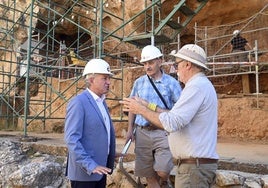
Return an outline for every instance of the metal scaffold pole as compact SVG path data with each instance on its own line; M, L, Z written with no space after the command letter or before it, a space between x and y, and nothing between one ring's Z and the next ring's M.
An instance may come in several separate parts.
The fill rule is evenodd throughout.
M26 74L25 89L26 93L25 91L24 111L24 136L27 136L27 128L28 122L27 124L29 109L28 111L29 102L29 98L30 96L28 90L29 92L29 78L30 74L31 52L32 54L31 44L32 32L31 28L32 28L33 10L35 0L32 0L30 12L30 25L28 29L28 38L29 38L28 42L27 59L27 66L26 70L27 70Z
M103 42L102 32L104 31L102 31L103 27L102 29L103 24L102 20L103 14L103 0L101 0L100 3L100 10L99 25L99 46L98 51L99 55L98 53L99 58L102 58L102 54Z
M259 90L259 66L257 62L255 66L256 83L256 88L257 104L257 108L259 108L259 93L260 95ZM257 51L258 47L258 43L256 39L255 42L255 51L254 53L255 57L255 61L258 62L258 55Z

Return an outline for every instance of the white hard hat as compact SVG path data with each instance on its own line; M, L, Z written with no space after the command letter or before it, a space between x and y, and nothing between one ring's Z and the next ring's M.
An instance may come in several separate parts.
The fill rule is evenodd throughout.
M163 56L163 55L158 48L152 45L149 45L145 46L142 50L141 55L141 59L140 61L141 63L149 61L160 57Z
M207 57L205 51L199 46L195 44L186 44L188 45L184 45L176 54L173 50L170 55L189 61L197 65L206 69L208 69L208 67L206 65L207 61L206 59Z
M239 34L241 32L239 30L235 30L233 33L234 36L235 34L235 36Z
M87 75L88 74L93 73L106 74L113 75L110 70L110 68L109 64L105 61L101 59L93 59L89 61L86 65L83 72L83 76Z

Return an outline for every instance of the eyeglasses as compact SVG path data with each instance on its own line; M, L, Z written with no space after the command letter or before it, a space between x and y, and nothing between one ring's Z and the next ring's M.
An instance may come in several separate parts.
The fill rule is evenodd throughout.
M173 67L176 69L174 70L178 70L178 64L184 61L185 60L181 60L176 62L173 64Z

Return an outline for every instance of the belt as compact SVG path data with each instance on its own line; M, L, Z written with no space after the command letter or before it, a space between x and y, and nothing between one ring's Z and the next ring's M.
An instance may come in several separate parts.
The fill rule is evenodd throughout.
M148 131L152 131L160 129L158 128L157 127L150 124L145 126L135 125L141 129L147 130Z
M200 164L208 164L217 163L218 161L218 159L204 158L188 158L184 159L177 159L177 165L184 164L196 164L198 166Z

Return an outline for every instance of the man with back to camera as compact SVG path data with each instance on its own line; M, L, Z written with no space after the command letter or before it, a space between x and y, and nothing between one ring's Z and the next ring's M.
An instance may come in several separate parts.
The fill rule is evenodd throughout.
M248 55L250 54L248 53L239 53L240 52L246 51L246 47L248 47L250 51L252 48L246 39L240 35L240 31L239 30L235 30L233 33L233 37L231 41L232 49L231 53L238 53L240 54L236 54L234 60L235 61L244 62L248 62L249 60Z
M156 127L142 117L144 114L134 115L133 113L129 113L128 118L128 131L126 137L127 142L130 138L134 139L133 131L136 126L135 143L135 152L136 156L135 163L135 175L139 177L146 177L148 188L160 188L169 187L168 182L169 174L173 167L173 159L168 145L167 132ZM179 82L171 76L165 74L161 68L162 62L162 54L158 48L152 45L147 45L142 50L140 63L143 63L146 74L140 77L135 81L131 92L130 97L138 96L159 106L164 109L171 109L180 96L181 90ZM153 86L151 81L160 92L165 102L162 101ZM166 103L166 108L164 103Z
M180 81L186 84L179 99L170 111L157 106L153 108L150 102L138 97L132 98L125 98L121 102L124 106L123 110L129 112L136 114L142 114L144 118L156 126L169 132L169 143L172 154L177 160L177 170L175 178L175 188L206 188L210 187L215 183L216 171L218 167L217 162L219 157L216 151L217 138L218 116L218 108L216 91L209 79L205 76L204 72L209 68L206 65L206 55L203 49L197 45L193 44L189 44L182 47L177 53L173 54L176 59L175 67Z
M109 64L105 61L101 59L92 59L87 63L83 72L83 76L85 76L86 89L80 94L70 100L67 107L65 125L65 131L64 138L68 149L67 176L71 183L71 188L106 188L106 175L112 173L114 167L115 151L115 134L114 129L105 100L105 94L108 93L110 84L110 79L112 75Z

